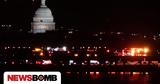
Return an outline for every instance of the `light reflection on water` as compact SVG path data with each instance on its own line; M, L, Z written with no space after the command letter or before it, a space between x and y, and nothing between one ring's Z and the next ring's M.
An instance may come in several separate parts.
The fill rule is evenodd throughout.
M106 73L96 72L81 72L83 73L77 72L74 73L70 72L66 72L65 78L64 76L66 82L63 84L69 84L67 83L73 84L74 82L78 84L86 83L93 84L114 84L112 83L117 84L150 84L149 79L150 81L149 73L147 72L141 73L143 72L106 72L108 73L104 72ZM67 78L69 79L66 79Z

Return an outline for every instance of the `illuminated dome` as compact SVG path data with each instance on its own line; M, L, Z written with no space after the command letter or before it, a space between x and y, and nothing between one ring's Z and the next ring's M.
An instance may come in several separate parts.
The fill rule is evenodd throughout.
M32 28L32 32L35 33L45 33L47 31L55 30L55 25L53 16L51 10L45 5L45 1L47 0L41 0L41 4L40 9L39 7L35 13L34 18L33 16Z
M42 7L38 9L35 13L35 15L33 21L38 22L40 22L42 20L52 21L53 23L53 18L51 10L47 7Z

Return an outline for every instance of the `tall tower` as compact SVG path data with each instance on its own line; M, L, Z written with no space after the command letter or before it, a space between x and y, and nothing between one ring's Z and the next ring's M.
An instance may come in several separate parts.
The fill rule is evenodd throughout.
M47 7L45 3L47 1L45 0L41 0L41 4L40 9L39 7L35 13L34 17L33 18L33 23L32 21L31 26L32 30L30 30L34 33L45 33L46 31L50 31L55 30L55 24L53 16L51 10Z

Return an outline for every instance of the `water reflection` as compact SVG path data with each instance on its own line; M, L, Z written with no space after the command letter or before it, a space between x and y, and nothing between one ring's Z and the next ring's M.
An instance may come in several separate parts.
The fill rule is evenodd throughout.
M94 84L107 84L105 83L110 84L114 83L117 84L150 84L150 79L149 74L151 73L147 72L100 72L96 71L98 72L66 72L66 74L64 78L65 83L67 84L69 83L73 84L75 82L79 84L85 83ZM66 79L67 78L69 79ZM67 83L66 82L67 80Z

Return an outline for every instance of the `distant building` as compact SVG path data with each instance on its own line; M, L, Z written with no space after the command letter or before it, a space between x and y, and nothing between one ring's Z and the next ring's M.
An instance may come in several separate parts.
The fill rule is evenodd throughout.
M33 23L32 21L31 26L32 30L30 30L34 33L45 33L46 31L50 31L55 30L55 25L54 18L50 9L46 6L45 2L47 1L45 0L41 0L41 4L40 9L39 7L35 13L34 17L33 18Z

